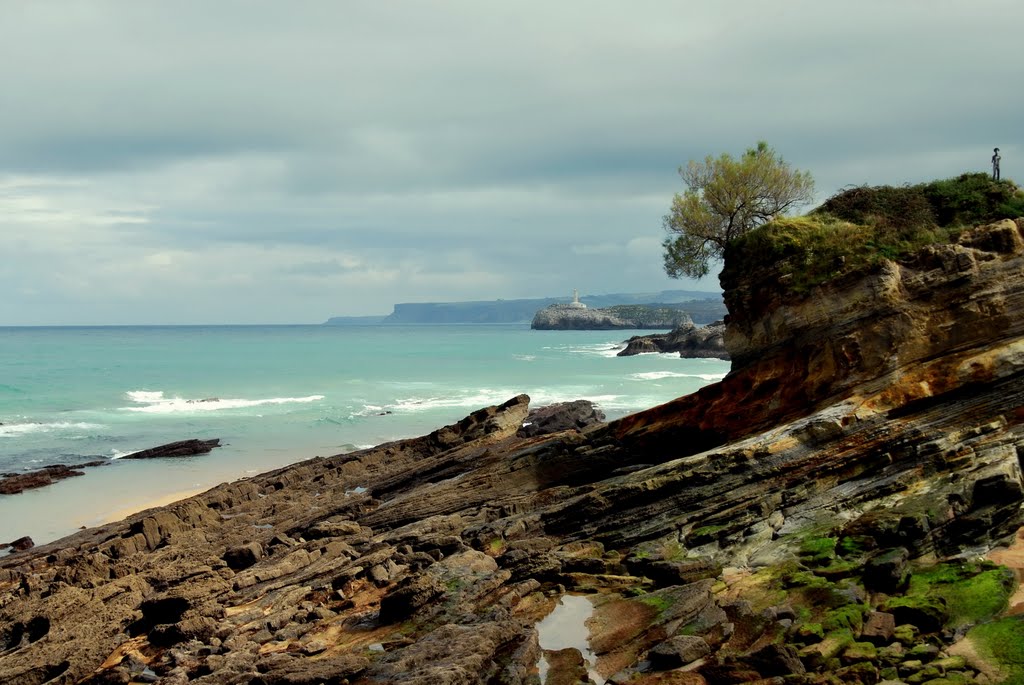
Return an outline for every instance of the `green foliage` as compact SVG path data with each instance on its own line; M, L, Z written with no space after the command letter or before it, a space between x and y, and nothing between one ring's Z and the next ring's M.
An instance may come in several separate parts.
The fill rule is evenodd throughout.
M970 173L954 178L898 187L890 186L860 186L846 189L830 198L813 212L857 224L871 226L878 231L902 232L937 227L970 226L1005 218L1024 216L1024 197L1014 183L1008 180L994 181L985 173Z
M678 171L686 187L684 193L675 195L669 212L662 221L668 235L663 243L665 271L673 278L687 276L699 278L708 274L710 260L722 257L728 244L756 227L778 218L794 207L811 201L813 194L813 180L809 173L794 170L763 140L754 148L750 148L738 160L725 153L716 158L707 156L702 163L692 160Z
M975 626L967 635L974 641L982 657L999 665L1007 672L1008 678L1002 682L1014 685L1024 685L1024 615L1015 615L994 622Z
M938 597L945 601L950 614L949 625L967 625L992 618L1004 609L1014 589L1015 580L1012 572L1005 568L989 564L961 563L950 563L917 570L913 573L907 595L911 597Z
M941 226L953 225L970 226L1005 218L1024 216L1024 198L1011 180L994 181L985 173L963 174L955 179L937 180L919 187L934 209L937 223Z
M646 594L636 597L638 601L654 609L660 615L669 610L672 606L671 598L666 596L652 593L653 594Z
M852 604L827 611L822 620L822 627L827 632L849 630L853 634L859 634L862 628L864 609L862 606Z
M936 227L911 227L896 230L886 224L881 228L851 223L825 214L813 214L803 217L786 217L759 228L733 242L726 252L722 281L734 280L766 266L772 266L781 271L789 290L802 293L841 274L888 259L896 259L929 244L950 242L952 231Z
M837 540L833 537L817 537L805 539L801 543L799 554L807 563L818 565L824 565L835 559L836 555L836 548Z
M689 320L689 316L680 306L664 305L625 304L608 307L604 310L624 320L635 323L638 327L642 327L669 322L676 325Z
M1024 216L1024 193L1011 180L993 181L985 174L966 174L959 177L911 186L864 186L847 189L832 197L807 216L779 218L732 241L725 251L725 267L722 278L727 282L766 266L773 266L780 270L789 291L801 293L842 274L886 260L896 260L931 244L947 243L956 239L962 227L1003 219Z

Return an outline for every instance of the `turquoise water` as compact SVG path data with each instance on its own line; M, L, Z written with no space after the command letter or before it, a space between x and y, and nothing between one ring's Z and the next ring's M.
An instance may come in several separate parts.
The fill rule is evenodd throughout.
M0 328L0 472L16 472L49 464L104 459L108 464L49 487L13 496L0 496L0 543L28 533L39 543L103 521L124 508L140 507L165 495L199 489L318 455L327 455L425 433L464 417L468 412L526 392L535 406L579 398L593 399L612 419L690 392L728 372L728 363L716 360L683 360L671 355L614 356L628 332L530 331L527 325L300 326ZM130 452L186 438L220 438L226 445L204 456L178 460L136 461L118 459Z

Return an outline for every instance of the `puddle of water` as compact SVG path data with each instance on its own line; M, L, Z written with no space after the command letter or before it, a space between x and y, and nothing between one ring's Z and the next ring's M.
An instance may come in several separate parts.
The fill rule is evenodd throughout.
M598 685L604 685L605 679L593 669L596 664L596 657L588 645L589 631L584 623L593 615L594 606L587 597L576 595L563 595L552 612L536 625L541 650L558 650L572 648L579 650L585 660L590 678ZM545 682L549 666L543 653L538 664L541 683Z

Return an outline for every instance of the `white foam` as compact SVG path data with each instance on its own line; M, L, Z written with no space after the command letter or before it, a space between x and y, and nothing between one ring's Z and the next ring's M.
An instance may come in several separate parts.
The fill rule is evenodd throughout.
M125 394L129 399L144 406L121 408L127 411L159 414L207 412L255 407L257 406L315 402L324 399L324 395L313 395L302 397L280 397L257 399L231 398L211 398L191 399L176 397L167 399L162 391L132 391Z
M29 422L31 423L20 423L0 425L0 437L16 437L24 435L39 433L46 433L66 431L96 430L105 427L101 425L83 422L61 422L39 423Z
M164 393L161 391L148 391L140 390L138 391L130 391L126 393L126 397L131 400L138 403L154 403L164 401Z
M603 343L580 345L547 346L542 349L551 350L566 351L572 354L595 356L610 358L616 357L619 351L626 347L622 342L612 341Z
M438 397L422 397L402 398L397 400L389 407L397 411L410 412L423 412L437 409L470 407L475 409L495 404L500 404L519 393L505 390L482 389L473 394L468 394L460 396Z
M726 373L716 374L699 374L683 373L671 371L655 371L651 372L644 372L632 374L629 376L636 380L658 380L668 378L695 378L710 382L720 380L725 378Z
M512 354L513 358L520 361L524 361L531 362L536 360L536 355L520 354Z

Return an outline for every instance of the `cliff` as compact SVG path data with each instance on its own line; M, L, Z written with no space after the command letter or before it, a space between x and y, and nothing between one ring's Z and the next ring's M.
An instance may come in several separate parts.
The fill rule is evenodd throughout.
M530 321L538 310L553 304L568 303L569 297L548 297L544 298L512 299L481 301L401 303L395 304L392 313L385 317L334 317L328 320L325 325L341 325L357 323L417 324L477 323L518 323ZM616 293L582 296L581 301L592 308L642 304L651 302L662 303L688 302L694 319L701 322L707 322L721 317L725 310L720 294L698 291L676 290L647 293Z
M531 329L542 330L604 330L627 329L669 329L681 326L693 326L692 320L685 310L687 305L625 305L596 309L576 307L571 304L553 304L536 312L531 324Z
M956 244L928 247L900 262L882 261L800 294L781 282L769 264L756 274L723 273L729 312L725 342L734 363L729 377L694 394L619 420L527 436L518 433L529 412L523 395L420 438L299 464L239 482L0 560L0 682L22 684L50 682L275 683L538 683L538 664L551 682L587 682L581 652L546 644L537 623L566 591L588 595L590 668L611 683L872 683L904 676L910 682L993 682L1015 670L997 671L983 638L998 626L1003 645L1024 639L1020 621L970 627L999 613L1015 583L1002 569L971 562L922 567L910 562L982 554L1020 528L1024 431L1024 222L1003 222L964 233ZM966 633L980 648L956 653Z

